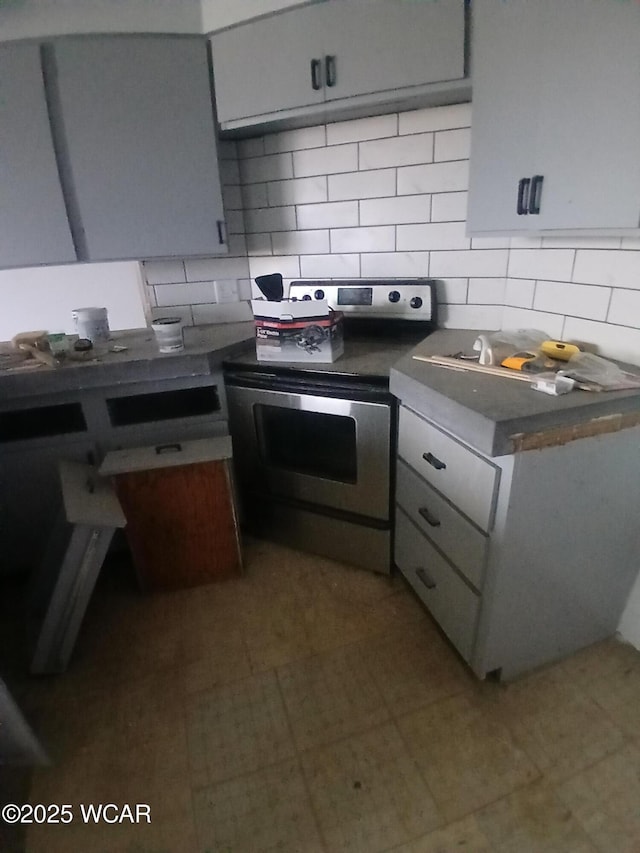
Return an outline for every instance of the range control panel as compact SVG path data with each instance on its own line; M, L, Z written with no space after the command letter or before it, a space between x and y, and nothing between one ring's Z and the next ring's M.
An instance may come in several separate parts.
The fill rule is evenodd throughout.
M331 308L348 316L372 317L409 320L435 320L436 312L436 296L435 281L430 279L394 280L336 280L292 281L289 291L289 298L306 301L326 299Z

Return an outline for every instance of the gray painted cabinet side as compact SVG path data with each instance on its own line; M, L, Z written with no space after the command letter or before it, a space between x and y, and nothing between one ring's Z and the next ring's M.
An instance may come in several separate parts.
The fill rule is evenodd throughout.
M223 214L205 39L200 38L109 36L61 39L54 43L58 96L70 170L71 189L79 212L87 259L98 260L219 254L228 250L219 242L217 222L223 219Z
M0 45L0 268L76 261L76 256L68 221L52 140L38 45L32 44Z

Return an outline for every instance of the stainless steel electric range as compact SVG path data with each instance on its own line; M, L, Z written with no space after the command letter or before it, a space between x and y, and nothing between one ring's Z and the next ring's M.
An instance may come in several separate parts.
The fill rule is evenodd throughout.
M258 362L253 351L225 361L224 370L236 474L244 526L251 533L383 573L391 572L393 548L393 500L397 405L389 390L389 368L437 326L435 283L428 279L396 280L298 281L290 285L289 298L305 300L328 299L329 306L344 313L344 355L332 363Z

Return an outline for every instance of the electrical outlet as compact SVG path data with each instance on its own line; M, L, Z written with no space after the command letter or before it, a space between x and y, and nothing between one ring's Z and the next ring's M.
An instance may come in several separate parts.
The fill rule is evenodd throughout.
M214 282L216 295L216 302L219 303L239 302L238 280L232 279L230 280L217 280Z

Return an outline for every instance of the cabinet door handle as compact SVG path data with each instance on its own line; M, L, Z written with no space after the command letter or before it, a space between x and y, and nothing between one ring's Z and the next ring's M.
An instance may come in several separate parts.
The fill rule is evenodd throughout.
M325 58L325 81L327 87L334 87L336 84L336 57L333 55L327 55Z
M530 182L530 178L522 178L519 182L518 186L517 207L517 215L523 215L528 213L528 199Z
M418 568L416 571L416 575L428 590L431 590L435 589L437 585L435 581L427 574L426 570L422 568Z
M423 519L432 527L439 527L441 524L440 520L431 513L427 507L419 507L418 512Z
M321 86L321 64L320 60L313 58L310 63L311 83L313 90L320 90Z
M429 452L424 452L422 458L429 464L437 470L441 470L446 469L446 463L443 462L431 453Z
M531 180L531 185L529 197L529 201L528 214L540 214L540 200L542 187L544 176L540 175L534 175Z
M222 245L225 243L224 236L224 224L223 220L217 220L217 230L219 243Z

